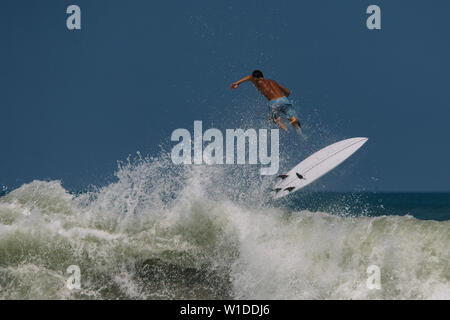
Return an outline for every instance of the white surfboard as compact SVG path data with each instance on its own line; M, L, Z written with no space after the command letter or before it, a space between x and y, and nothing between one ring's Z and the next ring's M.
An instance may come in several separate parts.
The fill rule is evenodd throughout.
M357 138L352 138L340 141L326 147L313 154L301 162L286 174L279 174L280 181L274 186L272 193L275 198L281 198L306 186L318 179L339 165L359 149L369 138L359 137Z

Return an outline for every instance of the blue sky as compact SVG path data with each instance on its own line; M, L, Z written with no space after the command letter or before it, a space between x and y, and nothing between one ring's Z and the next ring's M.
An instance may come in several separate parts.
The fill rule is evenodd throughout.
M0 5L0 99L2 143L0 162L0 184L12 188L35 179L61 179L70 190L78 190L88 185L105 183L112 176L118 162L139 151L144 154L157 155L161 145L167 145L172 131L177 128L192 129L194 120L203 120L205 127L247 127L251 122L266 125L266 103L250 85L243 85L235 92L230 91L229 84L257 68L291 90L293 99L310 139L310 145L299 144L292 133L282 134L280 142L291 159L301 160L309 152L338 140L355 136L366 136L371 139L346 167L345 175L334 174L324 180L333 190L450 191L449 107L450 41L447 15L450 9L449 1L279 1L121 1L111 0L39 1L1 0ZM69 31L66 27L66 7L71 4L80 5L82 13L82 31ZM381 7L382 29L371 31L366 28L366 8L373 3Z

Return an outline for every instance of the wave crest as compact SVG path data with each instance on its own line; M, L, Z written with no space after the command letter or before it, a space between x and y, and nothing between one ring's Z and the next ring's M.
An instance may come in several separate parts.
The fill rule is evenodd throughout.
M76 195L68 193L58 181L32 181L0 198L0 299L26 298L177 299L192 298L295 299L450 299L449 240L450 221L424 221L408 216L359 217L307 211L292 211L268 199L267 190L272 183L271 178L259 176L258 169L242 166L174 166L166 155L158 158L141 158L120 164L116 181L104 187ZM69 265L80 266L82 289L69 291L66 285L67 277L66 270ZM382 290L367 289L367 268L371 265L380 266Z

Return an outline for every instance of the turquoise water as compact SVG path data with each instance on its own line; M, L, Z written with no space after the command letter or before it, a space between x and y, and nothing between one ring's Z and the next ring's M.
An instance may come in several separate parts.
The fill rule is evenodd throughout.
M276 201L267 196L275 178L260 176L257 169L234 166L174 166L168 157L139 159L119 165L114 182L87 192L72 193L66 190L59 181L32 181L0 196L0 299L217 299L229 298L244 299L450 299L450 215L450 193L317 193L306 190ZM80 269L80 289L69 289L67 268L74 265ZM368 269L371 265L380 269L380 289L368 288Z

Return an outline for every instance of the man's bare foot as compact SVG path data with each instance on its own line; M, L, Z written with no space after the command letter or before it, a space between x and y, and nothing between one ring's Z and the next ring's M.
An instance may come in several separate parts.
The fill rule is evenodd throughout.
M295 127L297 127L295 126L301 127L299 120L295 117L292 117L290 121L290 124Z

